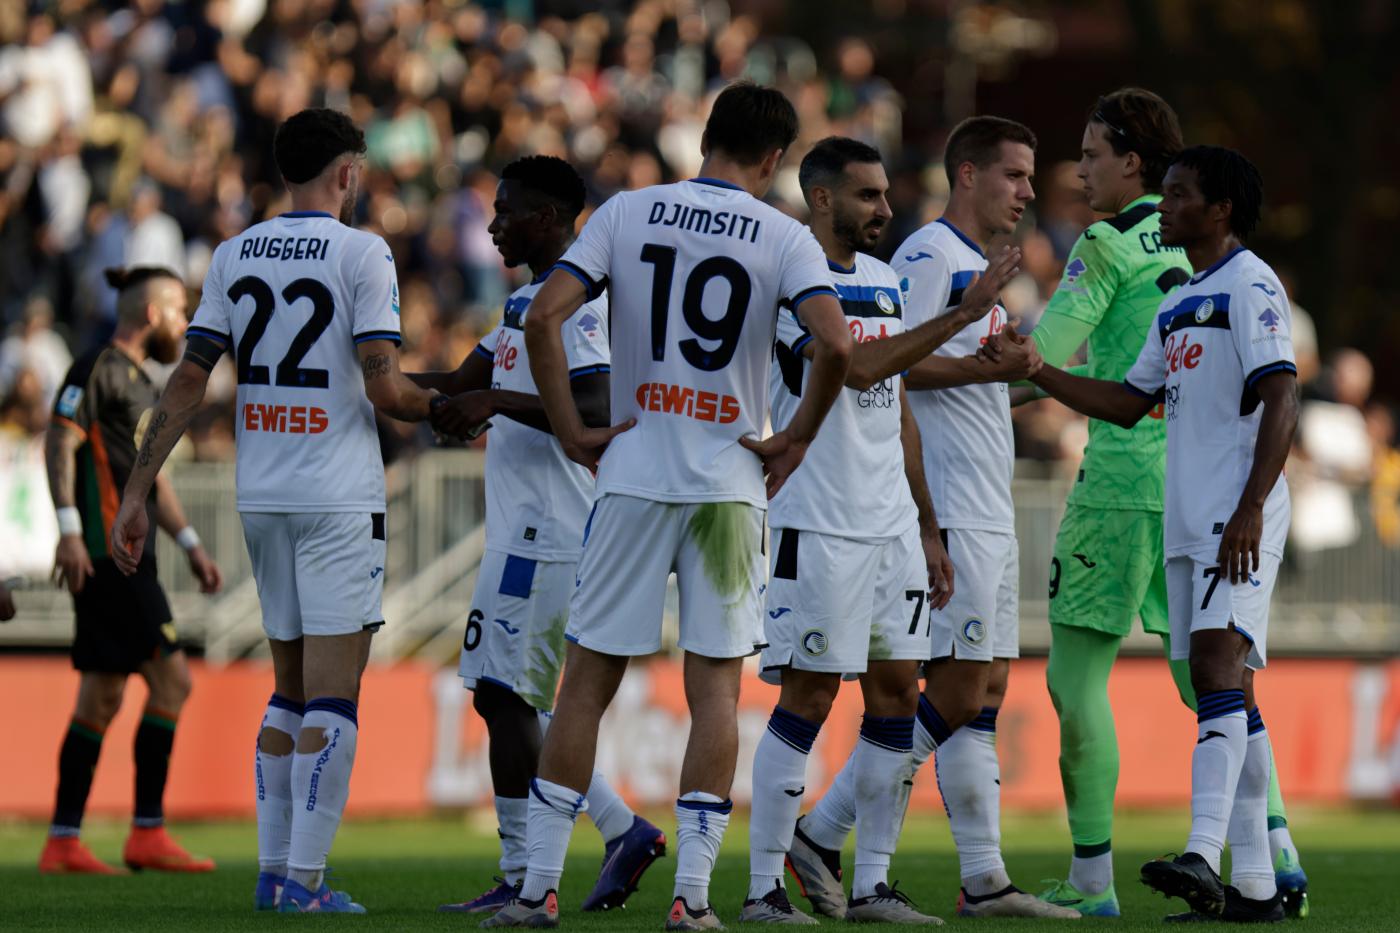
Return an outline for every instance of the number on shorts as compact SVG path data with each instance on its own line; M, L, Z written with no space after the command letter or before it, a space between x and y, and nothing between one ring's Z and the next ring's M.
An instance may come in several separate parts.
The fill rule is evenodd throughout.
M463 645L465 651L471 652L479 645L482 635L482 627L481 623L485 615L479 610L473 609L469 614Z
M1049 584L1049 598L1053 600L1057 596L1060 583L1061 573L1061 565L1058 558L1052 558L1051 572L1051 576Z
M915 605L908 634L911 635L916 635L919 621L924 609L926 598L926 592L923 590L912 590L906 590L906 601L915 601ZM925 634L929 634L927 628Z
M1211 582L1204 596L1200 609L1205 610L1208 606L1211 599L1222 576L1218 567L1206 567L1203 572L1203 577L1211 578Z

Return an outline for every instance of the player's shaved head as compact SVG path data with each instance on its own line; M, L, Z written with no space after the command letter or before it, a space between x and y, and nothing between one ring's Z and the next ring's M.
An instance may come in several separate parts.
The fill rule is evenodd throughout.
M176 289L183 292L184 285L172 270L162 267L134 267L129 269L111 268L104 270L105 281L118 291L117 316L119 322L141 326L146 323L147 306Z
M278 128L274 142L274 155L279 172L288 184L299 185L312 181L336 160L347 153L357 155L366 152L365 134L343 113L325 108L311 108L293 115Z
M576 170L564 160L553 156L534 155L517 159L506 166L501 173L501 181L515 183L532 206L548 204L554 207L560 223L572 229L574 222L583 209L586 195L584 182Z
M739 81L726 87L716 98L704 131L704 140L709 149L721 152L740 165L757 165L775 151L788 149L798 133L798 118L792 103L778 90L746 81Z
M1156 94L1140 88L1126 87L1099 98L1090 113L1088 122L1104 127L1104 137L1117 155L1122 156L1135 151L1141 160L1140 177L1144 190L1159 193L1167 168L1184 146L1178 117L1168 103Z

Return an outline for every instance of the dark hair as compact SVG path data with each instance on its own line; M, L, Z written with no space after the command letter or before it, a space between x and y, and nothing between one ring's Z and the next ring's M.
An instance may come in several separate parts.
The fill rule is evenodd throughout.
M274 141L274 154L278 169L285 181L294 184L303 184L319 176L335 159L348 152L359 154L366 151L365 135L347 116L337 111L323 108L314 108L301 111L288 119L277 129Z
M835 183L844 173L847 166L853 162L866 164L882 162L881 155L877 149L861 141L846 137L831 136L818 141L801 161L798 176L801 189L806 196L814 186L829 186Z
M162 266L134 266L129 268L111 267L104 269L104 278L111 287L120 292L156 278L167 277L179 282L183 281L173 269Z
M1196 172L1199 186L1206 202L1213 204L1229 201L1231 206L1229 224L1232 231L1241 239L1247 238L1257 226L1261 213L1263 197L1262 177L1256 167L1239 152L1221 146L1192 146L1180 152L1171 164L1191 168Z
M577 171L567 162L557 157L542 155L533 155L520 158L508 164L501 173L501 181L516 181L534 197L548 201L556 207L561 221L571 224L583 209L585 201L585 185Z
M1135 151L1142 161L1141 176L1144 189L1158 193L1167 168L1184 146L1178 118L1173 109L1159 96L1142 88L1126 87L1099 98L1089 116L1089 122L1105 126L1107 138L1114 152L1121 156Z
M975 116L961 121L950 134L946 147L944 160L945 172L950 185L955 185L957 168L967 161L980 168L992 163L999 155L1001 142L1022 143L1034 151L1037 145L1037 138L1029 128L1018 122L994 116Z
M752 165L761 161L773 151L790 147L798 132L798 118L792 103L779 91L747 81L739 81L728 86L716 98L705 128L704 137L710 149L720 151L741 164Z

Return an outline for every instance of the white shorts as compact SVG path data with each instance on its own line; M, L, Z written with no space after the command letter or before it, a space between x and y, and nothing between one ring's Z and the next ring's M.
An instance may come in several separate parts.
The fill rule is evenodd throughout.
M572 562L542 561L489 549L483 555L459 661L459 673L468 689L474 689L479 681L496 684L517 694L534 708L547 711L552 708L563 661L569 604L574 589L576 564Z
M995 658L1015 658L1019 656L1019 555L1016 537L1012 534L955 528L944 530L944 542L954 569L954 592L947 606L932 613L932 659L951 657L962 660L989 661Z
M929 619L927 569L916 527L901 537L883 542L868 542L794 529L774 530L775 542L764 624L767 645L762 652L761 676L767 683L781 683L781 670L788 666L807 671L840 673L851 679L866 670L868 661L906 659L926 661L929 651Z
M1266 646L1270 602L1281 561L1278 556L1261 551L1259 569L1251 573L1248 582L1234 584L1218 573L1219 561L1186 556L1167 558L1166 575L1172 659L1188 659L1190 652L1190 634L1196 631L1226 629L1232 624L1252 645L1246 664L1255 671L1266 666L1267 651Z
M590 650L619 657L653 654L662 648L662 619L668 574L676 572L679 592L680 647L687 652L718 659L751 655L762 645L761 598L766 585L763 549L763 510L741 502L669 503L607 493L596 502L586 528L566 637Z
M260 601L265 633L271 640L292 641L305 635L324 636L350 634L383 625L382 602L386 548L384 513L267 513L245 512L240 515Z

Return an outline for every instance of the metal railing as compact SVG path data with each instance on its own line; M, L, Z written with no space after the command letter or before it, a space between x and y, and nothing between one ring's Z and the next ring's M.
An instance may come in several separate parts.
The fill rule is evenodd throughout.
M388 550L384 610L389 623L376 639L374 655L379 660L412 656L445 662L455 658L484 546L484 458L479 451L433 450L393 465L388 472ZM1400 652L1400 551L1379 541L1358 490L1356 498L1362 529L1358 540L1347 547L1309 552L1290 547L1275 592L1269 635L1271 653L1380 654ZM170 474L190 517L225 573L225 591L215 598L201 596L177 545L162 534L157 551L161 575L185 642L216 662L266 655L256 591L234 502L233 464L172 464ZM1054 537L1069 486L1061 479L1024 477L1013 483L1020 551L1022 646L1026 653L1043 652L1049 645L1048 584ZM72 636L72 609L66 593L33 588L18 595L20 617L0 629L0 647L64 646ZM1160 641L1137 632L1125 643L1124 651L1161 652ZM667 599L667 632L675 634L675 592Z

